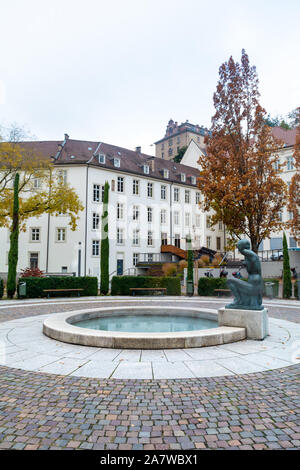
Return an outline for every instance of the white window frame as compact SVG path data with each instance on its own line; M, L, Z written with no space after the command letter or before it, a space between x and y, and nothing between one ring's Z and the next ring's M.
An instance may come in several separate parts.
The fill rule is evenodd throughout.
M134 195L138 196L140 193L140 180L136 179L133 179L133 195Z
M181 177L181 182L186 182L186 174L185 173L181 173L180 179Z
M149 174L150 170L150 169L149 165L143 165L143 170L144 174Z
M30 242L35 243L40 243L41 241L41 228L39 227L31 227L30 230ZM38 238L37 236L38 234Z
M98 160L99 164L105 164L106 158L107 157L103 154L98 154Z
M148 223L152 223L153 221L153 208L151 207L147 207L147 219Z
M120 168L120 159L118 158L114 158L114 167L119 168Z
M56 227L56 243L65 243L67 238L67 231L65 227ZM63 233L64 233L64 239L61 239L61 235L58 234Z
M117 227L117 235L116 244L119 245L124 245L124 228L120 227Z
M100 214L96 212L93 212L92 217L92 230L99 230L100 222Z
M125 186L124 181L124 177L122 177L118 176L117 181L117 192L120 193L124 193L124 188Z
M139 246L140 244L140 230L138 229L133 229L132 244L134 246Z
M161 185L161 200L166 200L167 198L167 186L165 185Z
M147 197L149 198L153 198L153 184L152 182L148 182L147 185Z
M124 204L118 202L117 205L117 220L123 220L124 214Z
M92 240L92 256L95 257L99 257L100 255L100 240Z
M176 187L174 187L174 192L173 194L174 202L180 202L180 188Z
M160 214L160 223L163 225L167 223L167 210L165 209L161 209Z

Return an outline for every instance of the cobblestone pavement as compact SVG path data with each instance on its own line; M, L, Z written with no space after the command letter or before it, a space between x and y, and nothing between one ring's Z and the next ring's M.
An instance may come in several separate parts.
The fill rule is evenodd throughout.
M251 374L224 377L160 380L143 380L97 379L32 372L0 366L0 449L59 449L140 450L237 449L300 449L300 364L289 367ZM0 302L0 321L48 313L78 309L78 302L70 303L46 302L41 305L14 306L8 307ZM268 305L270 316L280 315L282 319L299 322L300 312L296 303L288 306L273 302L272 306ZM227 303L215 300L214 305L211 299L201 305L207 308L216 308ZM79 308L88 308L92 304L82 300Z
M268 372L231 377L177 380L112 380L88 379L27 372L0 366L0 449L116 449L120 450L215 449L300 449L299 366L292 366Z

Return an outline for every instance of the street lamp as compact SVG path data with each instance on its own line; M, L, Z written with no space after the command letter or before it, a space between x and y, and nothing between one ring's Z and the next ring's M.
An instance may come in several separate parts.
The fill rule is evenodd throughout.
M79 242L78 245L79 245L78 248L78 277L82 276L81 275L81 242Z

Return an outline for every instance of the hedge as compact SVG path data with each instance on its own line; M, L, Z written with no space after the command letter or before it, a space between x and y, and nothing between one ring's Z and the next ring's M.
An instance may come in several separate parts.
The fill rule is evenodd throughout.
M198 295L203 296L213 296L214 294L214 290L217 289L224 289L228 288L227 283L227 279L223 278L212 278L204 277L199 279L198 284ZM279 280L277 279L265 279L263 280L264 284L264 292L265 290L265 283L267 282L271 282L276 284L275 293L275 297L279 296L278 295L279 287ZM242 280L246 280L248 279L244 279Z
M167 289L167 295L181 295L181 286L179 277L161 277L139 276L113 276L111 284L111 295L130 295L130 288L144 288L159 287Z
M90 277L86 276L78 277L67 276L59 277L53 276L51 277L36 277L20 278L18 285L18 294L19 292L19 284L25 282L26 284L26 298L30 298L45 297L47 294L42 291L45 289L72 289L80 288L85 289L79 294L86 296L96 296L98 293L98 281L97 277ZM51 296L62 297L60 296L74 295L74 293L68 293L61 292L57 293L51 293Z
M4 283L2 278L0 278L0 300L3 296L4 292Z
M214 290L217 289L227 289L227 282L226 278L212 278L204 277L199 279L198 284L198 295L201 296L213 296L214 294Z

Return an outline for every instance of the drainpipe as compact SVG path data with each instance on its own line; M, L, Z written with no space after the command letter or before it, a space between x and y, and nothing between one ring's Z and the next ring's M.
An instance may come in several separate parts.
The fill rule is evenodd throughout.
M87 222L88 212L88 172L89 166L87 163L86 176L86 198L85 217L85 244L84 249L85 263L84 261L85 266L84 271L86 277L87 268L86 270L87 258L87 226L88 220Z

